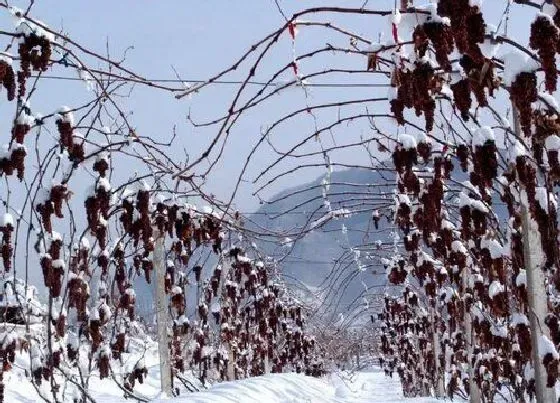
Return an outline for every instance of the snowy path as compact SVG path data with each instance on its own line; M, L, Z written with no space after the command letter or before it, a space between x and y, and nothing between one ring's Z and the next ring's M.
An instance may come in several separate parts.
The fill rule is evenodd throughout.
M337 385L335 396L332 401L335 402L353 403L380 402L399 402L422 403L428 403L437 402L438 400L428 398L416 399L404 398L402 394L402 390L398 379L398 375L394 374L392 378L387 378L381 370L373 369L368 372L365 371L357 373L349 381L342 378L337 374L330 375L330 379L333 384Z
M214 385L207 391L186 394L172 399L157 398L159 386L159 365L152 365L149 369L150 374L143 384L135 386L135 393L152 402L165 403L361 403L379 402L434 403L436 399L403 399L398 377L386 378L383 372L376 369L352 374L344 373L336 373L320 379L294 373L280 374L272 374L240 381L219 383ZM5 402L31 403L41 401L30 382L20 370L12 370L5 375L6 384L5 395ZM123 397L123 393L112 380L91 378L90 393L97 403L119 403L132 402ZM63 390L64 401L71 400L72 394ZM40 388L46 392L50 386L44 381ZM149 361L154 361L156 357L147 356Z
M257 403L293 403L306 402L313 403L317 402L332 403L404 402L417 403L431 403L437 401L433 399L403 399L398 378L386 378L382 372L375 370L370 372L362 372L355 374L350 378L344 379L343 374L333 374L324 379L318 379L296 374L276 374L235 382L229 382L218 384L207 391L190 394L171 401L179 403ZM161 403L168 402L171 400L160 400Z

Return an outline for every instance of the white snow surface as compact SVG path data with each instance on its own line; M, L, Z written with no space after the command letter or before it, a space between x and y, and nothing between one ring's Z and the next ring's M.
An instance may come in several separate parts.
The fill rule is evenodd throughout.
M436 402L436 398L404 398L397 374L393 373L393 378L387 378L379 369L372 369L367 372L359 372L351 375L347 373L336 373L323 378L315 378L296 373L274 374L233 382L227 382L216 384L207 391L193 393L174 399L153 400L158 403L256 403L291 403L295 402L324 403L404 402L417 403L427 403Z
M556 151L560 150L560 137L556 135L551 135L546 138L545 142L545 146L547 150L552 151Z
M522 268L516 278L516 285L517 287L526 286L527 282L527 277L526 270L523 269Z
M1 221L0 226L5 227L9 225L13 227L14 227L14 220L13 216L9 213L4 213Z
M313 221L310 225L310 228L313 229L319 226L332 219L345 218L349 217L351 215L351 211L347 209L343 208L336 210L332 210L328 212L323 216L317 220Z
M555 97L545 92L538 92L539 99L531 105L536 109L541 110L546 110L551 109L557 113L560 113L560 107Z
M497 280L495 280L490 284L488 293L490 297L491 298L505 291L505 289L501 283Z
M555 207L557 203L555 195L552 193L548 193L546 188L542 186L538 186L537 188L536 186L536 195L535 197L540 207L546 212L548 212L548 207L550 201Z
M413 136L406 134L400 134L399 139L399 141L405 149L413 149L417 147L417 143L415 138Z
M495 136L494 132L492 128L488 126L483 126L476 130L473 136L473 145L476 146L480 146L484 145L487 141L495 141Z
M549 4L545 3L544 5L543 3L542 13L549 16L550 17L554 17L555 13L556 15L557 10L556 6L552 4Z
M148 376L142 385L136 384L135 394L155 403L292 403L297 402L320 403L356 403L379 402L436 403L436 398L404 398L397 374L393 373L393 378L386 377L382 371L376 368L353 373L341 372L333 373L322 378L315 378L295 373L273 374L237 381L217 383L202 391L191 393L183 392L179 397L171 398L159 393L159 367L156 356L150 352L139 361L148 369ZM21 371L13 369L5 374L6 386L4 394L6 402L32 403L41 400L30 382ZM124 398L123 393L111 379L101 380L97 377L92 377L89 391L97 403L123 403L133 401ZM138 356L126 363L132 369L139 360ZM66 399L71 399L73 390L66 392ZM42 388L48 389L47 382L43 382ZM116 368L119 379L122 370Z
M539 356L542 358L547 354L551 354L555 360L560 358L560 356L554 345L554 343L544 335L541 335L538 341Z
M493 239L482 238L481 243L481 248L484 249L488 249L490 253L492 259L497 259L503 256L504 252L503 248L497 240Z
M505 85L508 86L513 82L520 73L525 72L534 72L540 67L536 61L528 56L528 55L517 50L515 50L510 52L503 55L502 58L504 62L504 73L503 80Z

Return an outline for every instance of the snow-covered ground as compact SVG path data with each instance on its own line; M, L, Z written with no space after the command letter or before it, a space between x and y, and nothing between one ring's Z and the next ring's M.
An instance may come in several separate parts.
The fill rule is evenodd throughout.
M254 403L278 403L313 402L335 403L397 402L426 403L436 402L436 399L403 399L398 377L386 378L383 372L372 368L372 370L353 374L342 373L334 374L322 379L313 378L298 374L273 374L236 382L227 382L215 385L208 391L194 393L172 401L179 403ZM161 403L170 401L159 399Z
M194 393L185 393L179 397L170 399L158 397L159 375L157 365L152 365L149 369L150 373L144 384L134 389L139 396L160 403L253 403L278 403L313 402L335 403L398 402L421 403L434 403L437 399L403 399L398 377L388 378L381 371L374 369L352 374L344 373L336 373L320 379L294 373L269 375L235 382L227 382L216 384L208 390ZM12 371L7 383L5 394L5 401L27 403L36 402L41 400L29 381L17 371ZM123 393L112 380L92 379L90 394L97 403L128 402L133 400L123 398Z

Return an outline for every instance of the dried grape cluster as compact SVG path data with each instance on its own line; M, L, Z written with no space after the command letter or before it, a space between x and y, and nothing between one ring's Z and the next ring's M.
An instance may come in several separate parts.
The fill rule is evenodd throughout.
M518 108L520 125L525 135L529 137L531 136L531 126L533 114L531 104L538 100L537 79L535 72L522 72L517 75L510 88L510 97L517 109Z
M61 148L67 150L70 159L74 164L76 166L85 160L84 138L80 134L74 131L74 120L72 112L67 107L63 107L59 111L56 117L56 123L60 135L59 142Z
M34 33L28 35L25 35L19 45L18 51L21 58L22 70L26 72L29 72L31 68L36 71L47 71L52 52L51 43L46 36L39 36Z
M469 79L465 78L458 81L450 85L453 95L454 105L459 111L463 120L468 121L470 117L469 115L472 104L471 94L471 87Z
M16 90L15 73L12 66L12 60L9 58L0 56L0 80L3 86L7 92L7 100L10 101L15 100Z
M2 152L0 152L0 175L4 173L7 177L13 175L15 170L17 178L21 181L23 180L25 171L25 158L27 154L27 149L24 145L16 141L16 142L12 144L10 148L6 146ZM25 128L30 126L21 127L17 128L18 124L16 124L13 129L14 135L17 131L19 136L22 129L26 134ZM25 134L21 134L23 138Z
M415 45L415 50L420 58L424 57L428 49L428 44L431 40L434 48L436 61L444 71L451 71L451 64L448 57L453 51L454 47L453 42L453 36L451 28L449 25L439 22L427 22L422 25L418 25L413 33L413 41Z
M63 244L60 235L57 233L53 233L49 240L50 244L45 252L41 255L40 264L42 269L45 287L49 288L50 295L54 298L58 298L61 294L62 288L62 280L66 266L61 254Z
M409 109L414 107L416 116L424 115L426 123L426 131L432 131L434 123L435 103L433 96L440 92L442 83L441 78L436 75L433 68L429 63L421 62L416 62L414 70L410 71L396 69L393 75L393 84L397 88L397 97L390 101L391 109L400 125L405 123L403 112L405 108Z
M31 71L47 71L49 66L50 60L52 53L52 47L49 35L45 34L38 35L33 32L28 33L24 33L23 37L19 44L18 50L20 57L20 63L21 69L17 74L17 79L19 86L18 97L24 97L26 90L26 81L31 75Z
M8 213L5 213L2 220L3 221L0 227L0 232L2 233L1 250L2 259L4 271L6 272L10 271L12 264L13 245L12 242L12 234L14 230L14 224L12 216Z
M491 189L492 185L492 181L496 178L498 166L497 155L497 148L494 140L487 140L482 144L477 145L474 147L473 162L474 167L470 177L470 181L474 186L478 186L482 195L484 195L486 189Z
M536 110L533 119L535 130L532 139L533 152L535 159L539 165L544 165L544 158L543 153L546 151L547 160L549 168L549 177L554 185L560 184L560 162L559 157L560 143L558 133L560 133L560 122L557 114L546 111Z
M477 62L468 55L463 55L460 60L460 64L466 76L450 85L451 90L453 93L453 98L454 104L461 114L461 118L466 121L470 118L469 113L472 105L471 92L475 97L479 106L483 107L488 105L486 90L490 96L494 96L494 90L499 87L499 82L494 76L494 62L484 59L479 62Z
M58 218L64 218L64 215L62 211L63 203L69 200L69 192L66 184L54 184L49 191L45 190L43 194L44 196L42 200L36 200L36 209L39 213L41 217L41 222L46 232L52 233L52 221L51 217L53 214Z
M471 6L469 0L442 0L438 2L437 9L438 15L449 18L451 26L450 30L454 38L456 47L461 54L467 54L478 63L483 62L484 57L481 52L479 44L484 42L485 28L485 24L482 13L478 6Z
M470 90L475 97L480 107L483 107L488 105L486 90L492 98L494 94L494 90L499 87L499 81L495 79L494 68L494 64L492 61L488 60L477 61L468 55L463 55L460 61L460 64L464 71ZM455 101L455 102L463 105L469 102L466 98L466 93L462 92L458 94L461 99Z
M530 43L530 47L538 51L542 67L545 73L545 89L551 93L555 91L557 87L557 80L556 57L557 49L560 39L557 26L546 16L542 15L537 17L531 26Z

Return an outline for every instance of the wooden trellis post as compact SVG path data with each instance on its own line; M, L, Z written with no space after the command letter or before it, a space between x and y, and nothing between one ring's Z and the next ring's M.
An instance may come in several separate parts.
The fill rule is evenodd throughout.
M466 342L467 354L469 361L469 399L470 403L481 403L481 392L475 380L475 371L473 359L474 344L473 341L472 318L470 311L465 310L463 319L464 323L464 331ZM471 269L469 265L464 268L462 279L463 285L463 289L466 290L468 286L469 279L471 275Z
M167 307L165 289L165 283L166 267L164 234L159 232L157 229L153 232L156 234L155 242L155 246L153 254L153 259L156 281L156 296L155 300L156 310L156 321L157 331L158 349L160 360L161 391L165 393L168 397L172 397L171 371L169 355L167 327Z
M535 373L535 379L536 397L538 402L556 402L556 395L554 387L548 389L546 380L547 375L539 353L539 339L543 335L550 337L548 327L544 324L544 320L547 313L547 296L545 288L544 277L539 262L541 251L540 234L537 228L532 227L529 207L526 199L521 199L521 212L523 235L524 259L524 264L527 276L527 287L529 307L529 319L531 334L532 357ZM514 129L517 136L522 137L522 132L520 128L519 121L518 111L516 107L512 105L514 124Z
M435 389L435 396L439 398L440 397L445 397L445 388L443 376L442 372L446 369L441 370L440 367L439 357L440 351L438 330L437 321L437 313L435 307L430 306L431 316L431 321L433 328L433 335L432 339L435 361L435 380L436 384L434 385Z

